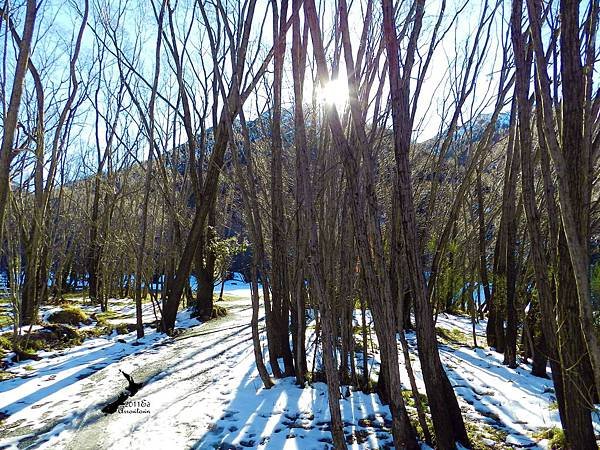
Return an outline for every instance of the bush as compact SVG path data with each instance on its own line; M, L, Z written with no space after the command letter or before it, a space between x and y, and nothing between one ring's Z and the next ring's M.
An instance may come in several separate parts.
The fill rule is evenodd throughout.
M27 342L27 351L34 353L39 350L43 349L45 347L44 330L39 331L31 333ZM13 351L12 336L7 334L0 337L0 349L8 351ZM19 336L18 340L19 342L19 347L25 345L26 338L26 334Z
M34 355L37 351L69 347L81 344L85 336L81 334L74 328L68 325L58 324L48 324L42 328L34 331L29 334L20 335L18 340L19 348L22 352ZM0 348L9 351L13 350L12 342L10 333L0 336Z
M19 345L18 349L27 353L35 354L36 352L45 348L46 344L45 340L41 337L43 330L32 333L26 343L26 335L19 336L18 341ZM6 352L14 351L11 334L6 334L1 336L0 337L0 356L4 356ZM26 349L22 347L26 345Z
M49 316L48 321L52 323L62 324L66 324L76 326L80 323L88 322L88 315L79 308L75 306L66 306L65 308L59 311L53 313Z
M212 314L212 318L214 318L223 317L227 315L227 311L226 308L216 305L213 306Z
M115 325L115 328L114 328L119 335L127 334L136 330L137 328L136 324L126 323L122 323Z
M554 450L558 450L565 449L567 448L567 444L564 432L561 428L555 428L554 431L552 438L550 440L550 448Z
M136 330L137 329L136 324L128 323L122 323L116 324L108 323L103 319L99 319L95 327L91 329L85 330L86 337L98 337L111 335L113 331L120 335L127 334Z
M466 334L462 331L455 327L450 330L440 327L436 327L436 334L438 335L440 342L445 344L468 345L469 339Z
M413 395L412 390L402 390L402 396L406 405L413 408L415 407L415 401ZM421 393L419 393L419 398L421 402L422 405L428 406L428 399L426 395Z
M554 427L552 428L548 428L543 430L539 433L535 435L536 438L549 440L549 448L553 450L561 450L567 448L566 440L563 429L559 427Z
M80 345L84 337L74 328L70 326L62 324L49 324L42 329L32 333L27 344L28 348L35 350L49 349L69 347L75 345ZM21 338L25 339L27 337L24 336Z
M13 373L2 370L0 370L0 381L4 381L12 379L17 377L17 375ZM2 420L6 417L2 417L3 412L0 412L0 423L2 423Z
M480 422L474 422L466 420L465 424L470 441L471 441L473 450L486 450L490 448L501 448L507 448L501 443L504 443L508 434L506 431ZM490 445L484 443L484 438L495 442L494 447L490 447Z
M27 341L25 351L28 353L35 353L46 348L50 349L53 346L49 344L55 341L55 336L51 333L46 333L42 335L29 336L31 337ZM22 345L25 345L26 339L24 335L21 340L22 340Z
M3 335L4 336L0 336L0 349L11 350L12 348L12 344L11 340L9 336Z

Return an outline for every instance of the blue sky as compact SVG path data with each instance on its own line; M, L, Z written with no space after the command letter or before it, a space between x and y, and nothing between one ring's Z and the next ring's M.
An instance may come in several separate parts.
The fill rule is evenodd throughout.
M458 9L464 8L435 51L417 106L417 115L413 139L420 141L434 137L443 128L452 110L448 105L456 88L458 70L466 52L474 45L474 33L483 11L491 11L494 0L478 0L448 0L442 29L447 28ZM68 69L68 54L72 40L80 19L77 3L57 0L43 0L37 30L37 39L33 52L33 59L42 72L49 89L63 85L57 90L56 106L64 98ZM119 34L126 53L131 56L133 47L140 49L135 66L149 81L154 68L154 44L156 37L156 22L150 3L140 0L120 1L104 0L94 3L89 22L97 27L99 18L115 17L114 11L121 5L125 11ZM510 0L504 0L497 10L490 28L490 37L484 49L481 41L478 50L484 57L474 90L464 109L465 123L472 115L489 112L495 97L498 79L497 72L501 62L500 41L505 34L510 10ZM198 71L202 61L207 71L211 70L212 62L208 54L208 41L206 31L194 0L179 0L176 15L177 34L181 37L190 29L190 60L186 61L184 69L188 81L193 79L192 64ZM250 53L264 55L272 43L271 11L268 0L258 0L253 28ZM92 30L88 29L85 34L84 44L79 63L80 78L97 77L97 70L90 68L97 48ZM441 4L441 0L431 0L426 3L425 21L420 41L420 55L425 52L431 40L431 33ZM268 75L261 86L245 105L246 116L251 119L267 107L267 89L271 80ZM349 19L353 40L358 40L364 22L363 13L366 0L353 0ZM174 99L177 90L163 45L162 69L160 93ZM93 115L90 109L86 119L82 118L79 148L96 145L93 130ZM323 0L320 4L323 31L329 36L333 27L334 3L330 0ZM339 106L343 105L345 73L342 57L339 81L322 96L334 99ZM286 57L284 85L284 106L290 107L293 102L289 51ZM204 98L198 82L190 82L190 92L199 105ZM157 106L163 121L172 120L173 111L168 111L163 101ZM134 133L140 118L134 113L128 119L129 132ZM108 107L113 93L109 88L100 99L101 106ZM232 19L239 4L237 0L225 1ZM313 87L308 73L305 98L309 98ZM116 78L117 72L114 66L105 69L104 74ZM375 1L375 12L379 14L379 2ZM100 135L104 133L104 125L100 123ZM31 94L31 79L26 83ZM292 38L288 34L288 52ZM147 91L142 102L147 103ZM52 101L49 97L48 102L52 110ZM181 128L177 132L184 138ZM359 47L355 41L354 52ZM211 125L209 116L205 123ZM588 5L583 1L582 9Z

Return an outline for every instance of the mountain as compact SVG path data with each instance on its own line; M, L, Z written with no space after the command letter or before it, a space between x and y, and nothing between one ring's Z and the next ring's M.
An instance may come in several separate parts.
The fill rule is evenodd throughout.
M450 147L445 155L445 159L452 159L457 158L459 165L464 166L468 160L469 152L483 137L485 131L494 114L484 114L482 113L455 130ZM492 138L493 143L497 142L506 135L510 126L510 112L501 112L498 116L495 125L494 134ZM432 147L434 153L439 154L443 142L449 130L445 130L441 135L424 143L424 148L428 148Z

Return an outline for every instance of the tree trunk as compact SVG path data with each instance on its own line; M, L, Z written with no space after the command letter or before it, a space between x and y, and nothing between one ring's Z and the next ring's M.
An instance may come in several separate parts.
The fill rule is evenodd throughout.
M260 338L258 326L259 306L259 298L258 281L256 256L253 256L253 260L251 270L251 289L252 311L251 325L252 331L253 349L258 372L265 388L269 389L274 385L269 375L263 360L262 348L260 342Z
M273 2L273 36L275 44L274 51L274 72L273 93L274 101L272 113L271 140L271 202L272 256L271 281L273 316L277 329L274 335L276 342L274 343L278 358L283 358L285 369L284 376L290 376L294 373L293 360L289 345L289 309L290 295L288 267L286 244L286 224L284 208L282 162L281 109L281 98L283 67L286 46L284 40L277 40L280 30L284 28L286 20L288 1L282 0L279 11L276 2Z
M14 142L18 121L18 117L25 78L28 67L29 57L37 11L38 11L36 0L27 0L23 31L18 53L12 84L12 89L7 111L3 123L3 132L0 149L0 239L3 235L4 231L4 221L10 187L9 183L11 162L14 156ZM6 15L9 11L1 11Z
M535 200L531 154L531 134L529 129L530 109L527 93L531 61L527 62L524 39L521 29L521 1L515 1L513 5L513 42L517 72L517 98L520 112L519 121L523 175L523 195L537 285L543 317L542 322L544 336L548 350L561 420L569 448L596 449L590 411L590 398L594 388L589 355L581 350L586 347L578 314L577 284L574 277L570 251L563 226L559 229L556 269L556 288L553 294L548 279L548 265L543 252L537 207ZM557 144L550 106L549 89L546 67L542 62L545 57L541 42L539 19L540 5L529 0L527 3L537 71L536 97L540 100L538 108L538 128L545 141L541 151L550 150L556 163ZM542 162L545 195L549 213L554 209L549 168L543 155ZM577 147L577 143L568 140L574 136L567 131L562 141L569 150ZM554 234L558 224L554 225L555 217L550 214L550 233ZM580 177L576 166L572 177Z
M206 232L199 241L195 256L196 262L197 293L194 309L195 314L205 320L212 319L214 298L213 300L215 275L214 274L216 260L216 256L210 245L215 238L216 212L216 202L212 207L208 219L208 226Z
M561 325L558 329L558 344L561 368L563 368L562 377L564 396L564 404L562 418L562 423L566 438L571 448L596 450L595 436L591 416L595 388L590 364L589 355L585 350L586 346L578 315L578 299L575 281L569 261L570 256L564 232L561 228L559 239L558 266L557 312L557 320Z
M480 263L479 268L480 275L485 297L485 302L489 304L491 297L489 282L487 262L486 237L486 231L485 214L481 173L481 165L480 168L477 172L476 179L477 200L478 222L478 246Z
M429 302L418 247L415 212L412 196L412 187L409 164L410 141L412 129L409 104L410 76L413 60L404 61L404 74L400 76L399 48L394 20L394 9L391 0L382 0L384 32L388 61L388 66L394 134L394 145L399 187L402 227L411 289L415 298L417 334L420 359L436 436L436 444L439 449L454 449L457 441L468 447L469 441L456 397L440 361L432 316L431 306ZM414 53L424 11L424 1L416 1L415 24L407 52L407 58L414 58Z

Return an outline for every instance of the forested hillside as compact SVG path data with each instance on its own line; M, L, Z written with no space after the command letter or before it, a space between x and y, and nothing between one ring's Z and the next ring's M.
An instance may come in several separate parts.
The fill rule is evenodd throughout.
M0 448L415 449L473 449L496 448L597 449L600 438L600 171L600 93L597 40L600 0L131 0L6 0L0 6Z

